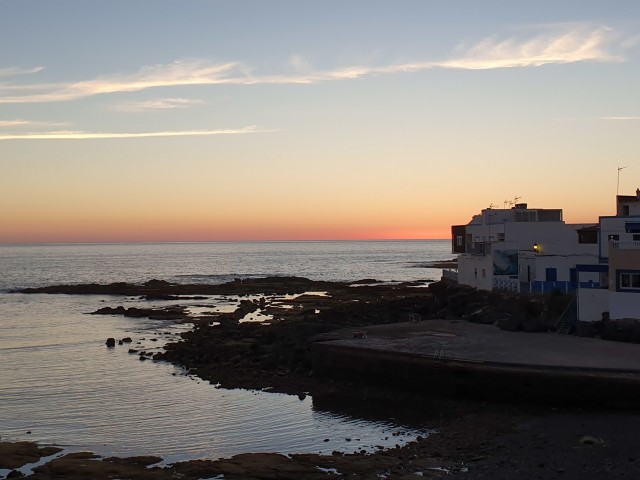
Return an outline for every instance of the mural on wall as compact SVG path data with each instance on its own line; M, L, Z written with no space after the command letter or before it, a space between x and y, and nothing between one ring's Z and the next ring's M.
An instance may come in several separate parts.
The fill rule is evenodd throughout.
M518 250L496 250L493 258L494 266L494 275L518 275Z

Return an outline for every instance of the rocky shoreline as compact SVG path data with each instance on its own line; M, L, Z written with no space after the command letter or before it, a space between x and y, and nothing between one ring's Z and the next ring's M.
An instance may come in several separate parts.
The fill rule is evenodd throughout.
M240 454L229 459L188 461L169 466L152 466L161 460L154 457L121 459L105 458L98 462L93 454L72 452L34 469L33 479L65 478L214 478L237 479L342 478L441 478L454 476L468 479L481 478L635 478L640 472L640 458L633 449L640 439L640 417L634 412L591 411L577 408L527 404L526 399L514 398L512 403L500 403L454 398L442 398L359 381L355 379L320 378L312 369L309 352L314 339L331 337L332 332L347 328L358 332L370 325L436 318L459 318L501 325L506 328L533 332L552 328L567 299L503 296L456 287L440 282L433 284L380 284L372 280L351 283L315 282L303 278L273 278L234 281L223 285L177 285L154 280L141 285L124 284L59 286L25 290L21 293L109 294L180 300L180 296L249 295L258 297L242 301L234 313L213 313L189 319L186 312L167 307L177 320L194 322L194 329L182 334L182 340L168 345L153 359L172 362L194 375L225 388L263 389L300 395L312 395L318 407L369 414L374 418L394 417L398 422L427 424L438 432L402 447L371 453L316 455ZM36 444L0 443L0 469L13 469L32 461L33 455L48 455L48 451L38 452ZM162 309L128 309L112 305L93 313L165 318ZM240 321L258 309L269 316L268 324ZM31 457L19 457L21 449L30 452ZM273 297L288 294L287 299Z

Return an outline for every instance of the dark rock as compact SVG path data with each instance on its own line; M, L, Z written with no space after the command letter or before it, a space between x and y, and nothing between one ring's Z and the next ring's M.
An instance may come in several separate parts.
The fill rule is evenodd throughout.
M129 337L125 337L120 340L124 343L131 343L132 341L133 340Z
M512 315L498 320L497 325L500 329L508 331L515 331L522 330L522 325L523 319L521 315Z
M23 473L17 470L11 470L7 475L5 478L9 479L14 478L24 478L25 476Z
M144 285L149 288L165 288L170 286L172 285L168 282L161 280L153 279L148 281L144 283Z
M595 337L601 335L603 327L603 321L577 321L576 326L576 330L575 332L576 336L585 337Z
M603 322L602 335L603 339L634 343L640 343L640 321L635 319L617 319L613 320L609 319Z
M126 310L123 306L119 306L114 308L112 307L104 307L99 309L91 313L94 314L115 315L124 315L126 311Z
M112 348L113 346L114 348L116 343L114 338L111 337L107 339L105 343L107 347Z
M529 316L525 317L522 323L522 327L523 331L532 333L539 332L547 331L548 329L546 323L546 316L540 315L535 317L533 316Z

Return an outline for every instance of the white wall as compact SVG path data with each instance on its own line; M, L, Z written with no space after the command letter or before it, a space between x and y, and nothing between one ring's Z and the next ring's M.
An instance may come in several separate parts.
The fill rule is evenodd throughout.
M510 249L524 250L533 252L533 244L539 244L541 255L577 255L591 257L596 261L597 253L597 244L579 244L576 229L583 225L570 225L560 222L516 222L505 224L505 249ZM586 261L577 263L590 263Z
M578 289L577 293L578 309L578 320L583 321L598 321L602 319L602 312L609 311L609 290L605 289Z
M628 216L626 217L600 217L600 230L599 235L600 245L600 249L599 253L601 257L606 258L609 256L609 244L608 239L609 235L619 235L619 241L626 242L633 241L633 233L626 233L626 223L640 222L640 216Z
M627 318L640 319L640 293L619 292L613 291L609 291L610 296L609 299L609 311L611 319L620 319Z
M492 290L493 284L493 261L491 255L481 256L483 255L463 255L458 256L458 283L471 286L483 290Z
M542 255L535 258L536 266L535 271L537 276L531 280L546 281L546 268L556 268L557 272L557 281L570 281L570 270L576 267L576 263L582 263L578 257L574 256L570 256L566 257L562 256L546 256ZM584 264L591 264L595 263L595 257L588 258L585 258ZM598 279L598 273L591 277L594 279ZM580 274L581 278L584 274ZM581 281L588 281L586 279Z

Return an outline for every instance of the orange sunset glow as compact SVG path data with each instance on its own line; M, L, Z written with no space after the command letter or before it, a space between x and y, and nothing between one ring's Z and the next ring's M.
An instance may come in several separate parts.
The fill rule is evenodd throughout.
M638 54L636 30L609 11L577 16L559 7L554 22L532 8L511 6L498 19L492 10L467 12L442 3L437 8L417 1L405 10L345 7L343 20L337 23L320 7L318 24L307 24L307 15L297 6L275 12L261 5L252 28L230 29L216 3L184 11L191 23L177 27L171 6L158 13L158 22L166 27L145 31L124 24L118 36L103 43L104 25L96 19L122 19L106 6L97 17L81 8L73 11L84 21L63 18L95 40L91 49L47 23L30 30L31 41L16 45L11 36L24 34L9 22L0 33L6 46L0 66L0 242L94 242L448 238L450 225L464 223L483 208L505 205L516 197L536 208L563 208L566 222L597 222L598 216L611 213L616 191L633 193L637 185L637 143L640 108L637 98ZM175 28L180 32L168 38L163 32ZM617 179L617 167L627 167Z

